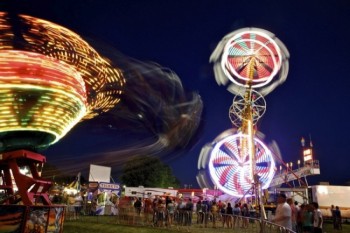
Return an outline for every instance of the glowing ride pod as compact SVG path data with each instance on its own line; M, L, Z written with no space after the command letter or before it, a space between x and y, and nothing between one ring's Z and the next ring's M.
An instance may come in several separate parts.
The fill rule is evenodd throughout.
M84 82L79 73L69 65L55 59L39 54L25 51L5 50L0 51L0 138L2 138L2 143L6 150L27 147L38 147L48 145L57 141L65 135L86 113L87 97Z
M34 150L43 149L56 142L80 121L92 118L114 107L120 100L125 81L121 71L113 66L110 62L99 55L92 47L77 34L63 27L48 21L25 15L16 15L0 12L0 99L1 103L0 126L0 151L9 151L17 149L25 149Z

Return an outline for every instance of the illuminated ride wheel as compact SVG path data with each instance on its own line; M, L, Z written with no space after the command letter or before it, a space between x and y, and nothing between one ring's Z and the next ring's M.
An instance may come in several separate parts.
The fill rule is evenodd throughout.
M237 133L238 134L229 135L222 138L214 143L212 150L209 150L208 159L208 166L210 178L216 187L225 193L236 197L249 196L249 192L252 187L252 181L249 177L250 171L250 164L248 148L245 144L248 140L248 135ZM259 138L255 137L254 140L256 152L254 160L255 162L254 173L258 178L261 185L262 189L267 189L275 173L275 165L274 156L268 148Z
M269 37L257 31L249 31L245 32L239 33L230 40L229 40L224 49L222 64L223 69L226 73L227 77L233 82L238 85L245 86L250 82L252 82L252 87L259 87L265 85L271 81L278 71L281 65L281 53L276 43Z
M265 95L272 91L276 86L285 81L288 71L288 61L289 55L288 51L281 41L272 33L262 29L254 28L245 28L233 32L224 37L212 54L210 60L215 63L214 68L216 79L219 84L226 84L228 80L234 84L228 88L236 94L242 87L247 88L260 89L261 94ZM278 79L274 77L279 76Z
M0 103L0 152L12 151L20 149L35 151L40 151L57 142L69 132L75 125L84 120L90 119L113 108L120 102L126 81L121 70L115 66L101 55L77 34L70 30L54 23L26 15L15 15L0 11Z
M252 112L252 116L253 124L255 125L258 120L262 117L266 110L266 102L263 96L259 93L253 90L252 89L250 101L246 98L245 94L238 94L234 96L233 102L229 110L229 117L231 121L235 126L240 127L242 124L243 119L244 120L249 120L247 119L246 119L246 115L244 112L246 108L247 105L250 105Z

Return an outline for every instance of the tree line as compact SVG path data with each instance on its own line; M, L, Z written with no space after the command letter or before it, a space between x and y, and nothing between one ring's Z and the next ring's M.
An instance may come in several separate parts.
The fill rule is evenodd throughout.
M166 188L170 187L179 188L180 186L180 181L174 176L171 168L167 165L162 162L158 157L150 156L135 156L130 159L124 164L122 168L122 172L119 178L119 183L131 187L139 187L137 186L151 187ZM75 179L76 175L70 175L62 173L58 168L51 164L46 163L42 170L42 177L50 180L57 183L62 184L68 184ZM86 180L82 175L81 179L81 183L86 183Z

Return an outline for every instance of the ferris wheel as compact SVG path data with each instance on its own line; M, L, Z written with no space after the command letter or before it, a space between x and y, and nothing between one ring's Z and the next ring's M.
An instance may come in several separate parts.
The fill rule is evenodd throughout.
M209 171L209 175L212 182L217 188L230 195L238 197L249 196L249 192L252 186L252 180L249 179L250 166L249 153L246 146L241 145L247 142L249 136L240 132L232 134L227 132L225 132L217 138L212 144L210 149L203 154L201 159L206 160L201 162L206 164L203 168ZM258 177L263 189L266 189L269 185L275 173L275 163L274 159L275 155L273 153L263 142L260 138L256 137L254 139L255 148L256 152L254 160L255 164L255 169L254 173Z
M243 28L226 35L218 45L210 57L210 61L214 63L214 71L217 83L221 85L225 85L230 82L228 89L235 94L239 94L242 90L242 87L247 88L252 88L260 92L264 96L271 92L272 90L285 81L288 73L289 65L288 61L289 53L287 49L284 45L275 35L268 31L257 28Z
M202 150L198 165L203 170L207 169L210 179L217 188L230 195L240 197L249 195L249 190L260 185L262 189L266 189L270 184L275 172L274 154L256 135L254 126L266 111L266 103L264 97L280 84L284 82L287 76L289 65L288 61L289 55L288 51L281 41L272 33L262 29L254 28L244 28L233 32L225 36L220 42L210 57L210 61L214 63L214 72L217 83L221 85L228 85L228 90L235 95L229 111L229 117L232 123L239 128L239 132L228 131L218 137L209 148ZM204 176L197 176L197 180L203 181L206 173L199 173Z

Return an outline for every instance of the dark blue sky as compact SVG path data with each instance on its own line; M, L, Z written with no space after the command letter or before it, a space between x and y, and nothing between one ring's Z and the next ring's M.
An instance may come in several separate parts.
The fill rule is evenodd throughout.
M225 87L217 85L209 59L210 55L222 37L234 30L245 27L258 27L274 33L288 48L290 55L289 73L285 83L266 96L267 111L259 123L259 130L266 135L266 143L274 139L279 147L284 161L296 163L301 155L300 139L312 137L316 158L320 161L321 175L310 179L315 183L319 181L328 181L332 184L343 184L350 179L348 156L350 150L348 117L349 111L349 80L348 63L350 48L348 41L350 37L350 2L346 0L284 1L273 0L259 1L224 1L196 0L192 1L140 0L121 1L107 0L66 0L44 1L28 0L17 2L19 12L45 19L66 27L84 36L103 41L122 53L141 61L153 61L171 69L179 76L186 90L197 92L202 98L204 107L202 122L199 129L187 152L166 160L182 183L196 186L197 162L201 148L207 143L213 141L220 133L232 127L227 113L234 97ZM116 130L92 130L90 121L76 126L67 136L43 153L53 163L77 163L81 158L70 160L66 157L82 156L95 162L99 155L121 146L127 133ZM87 169L76 165L75 169ZM132 134L135 138L143 136Z

